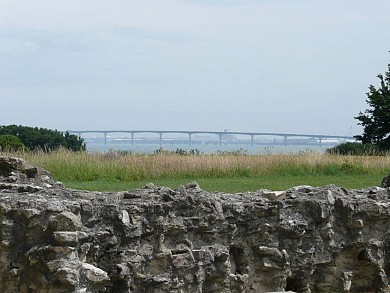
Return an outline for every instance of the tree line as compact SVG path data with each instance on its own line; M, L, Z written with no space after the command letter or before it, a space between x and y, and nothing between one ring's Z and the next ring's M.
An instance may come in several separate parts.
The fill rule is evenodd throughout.
M83 139L76 135L65 132L43 128L23 126L21 125L8 125L6 126L0 126L0 147L3 149L19 149L23 148L29 150L38 150L49 151L57 149L61 147L74 151L81 151L86 149L86 145Z

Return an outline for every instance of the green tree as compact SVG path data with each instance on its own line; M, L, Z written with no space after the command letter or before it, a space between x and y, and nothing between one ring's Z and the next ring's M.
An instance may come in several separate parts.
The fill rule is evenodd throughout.
M370 85L366 101L370 107L363 113L361 112L354 118L360 121L358 124L363 126L363 134L355 137L364 144L374 144L383 149L390 150L390 64L388 64L388 70L385 75L379 74L377 76L380 81L380 86L377 90L374 85Z
M53 150L62 147L75 151L85 150L86 146L83 139L75 135L54 130L43 128L12 125L6 126L0 126L0 135L13 135L19 138L26 148L30 150L39 149L46 151Z
M0 149L3 150L19 150L24 148L24 145L18 137L13 135L7 134L3 135L0 135Z

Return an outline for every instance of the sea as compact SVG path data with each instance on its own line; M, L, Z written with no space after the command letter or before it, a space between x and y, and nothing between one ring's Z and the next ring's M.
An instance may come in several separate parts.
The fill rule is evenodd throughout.
M338 144L321 144L304 145L258 144L234 144L230 143L200 144L170 143L169 142L161 144L157 143L136 143L134 144L122 142L107 142L105 145L104 142L90 142L86 141L87 147L87 151L92 152L100 152L105 153L111 151L123 151L135 154L151 154L162 150L176 152L174 151L193 152L207 154L218 153L249 154L267 155L284 154L295 154L316 152L317 153L324 153L327 149L333 147Z

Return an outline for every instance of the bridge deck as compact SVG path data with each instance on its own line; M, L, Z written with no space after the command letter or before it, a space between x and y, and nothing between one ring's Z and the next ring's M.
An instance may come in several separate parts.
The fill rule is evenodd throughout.
M127 133L131 134L132 139L132 143L134 143L134 135L141 133L150 133L159 134L160 144L162 144L163 140L163 134L184 134L188 135L189 139L189 144L191 144L192 139L192 135L197 134L209 134L218 135L220 144L221 144L224 136L229 135L245 135L250 137L252 146L254 143L254 136L269 136L284 137L284 144L287 145L287 141L289 137L302 137L313 138L318 139L320 146L323 139L336 139L351 140L355 140L355 138L350 136L329 135L319 134L309 134L287 133L261 132L246 132L224 131L215 131L177 130L68 130L67 132L79 135L80 136L87 133L100 133L104 134L105 143L107 143L107 134L112 133Z

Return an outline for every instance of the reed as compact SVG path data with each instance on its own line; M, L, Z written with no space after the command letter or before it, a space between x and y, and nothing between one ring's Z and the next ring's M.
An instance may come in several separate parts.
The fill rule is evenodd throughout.
M4 152L0 155L9 155L23 158L31 164L39 166L51 172L55 179L66 182L87 181L138 181L159 179L202 178L226 178L270 176L317 176L357 175L368 174L382 176L390 173L390 156L347 156L313 153L308 153L281 155L243 155L221 154L182 155L171 153L141 154L134 154L113 152L103 153L74 152L61 149L50 153L38 152L16 152L10 153Z

